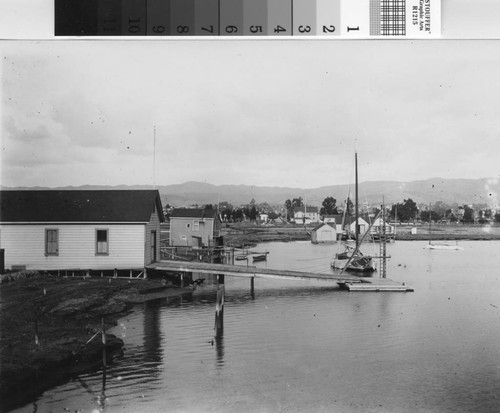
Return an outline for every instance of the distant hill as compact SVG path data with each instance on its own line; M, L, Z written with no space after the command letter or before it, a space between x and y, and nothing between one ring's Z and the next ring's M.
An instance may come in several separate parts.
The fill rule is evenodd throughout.
M244 185L214 185L202 182L186 182L181 184L158 186L163 203L175 206L186 206L196 204L200 205L225 201L237 206L249 203L253 198L258 203L266 202L272 205L282 205L286 200L301 197L306 200L308 205L319 206L326 197L333 196L339 205L346 197L350 188L352 200L354 196L354 185L336 185L307 189L284 187L264 187ZM450 179L433 178L425 180L408 182L386 181L360 182L359 189L360 202L376 205L381 204L384 198L385 204L400 202L411 197L417 204L441 201L450 204L487 204L491 207L496 207L496 196L500 190L500 183L491 184L489 179ZM106 186L87 185L78 187L45 188L41 187L29 188L8 188L2 187L2 189L99 189L152 189L147 185L131 185Z

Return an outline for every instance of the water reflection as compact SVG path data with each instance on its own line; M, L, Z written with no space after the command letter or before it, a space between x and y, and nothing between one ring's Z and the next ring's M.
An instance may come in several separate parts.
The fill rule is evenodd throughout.
M219 276L217 289L214 331L215 329L215 338L216 354L217 366L224 366L224 344L223 340L224 330L224 311L225 293L224 276Z
M151 373L157 374L157 368L162 362L163 355L162 344L163 339L161 331L160 320L160 311L164 300L158 300L145 301L144 306L144 360L152 369Z
M38 401L38 411L62 412L65 406L88 413L96 408L96 398L101 393L101 408L109 412L131 413L148 411L197 412L217 411L221 413L258 411L323 412L391 412L498 411L500 380L500 327L500 278L496 269L500 243L470 243L462 254L431 254L422 248L426 243L400 243L390 244L391 254L398 260L389 264L388 277L415 286L415 293L348 293L326 282L292 281L256 279L253 297L248 278L225 277L224 311L217 312L218 281L209 278L190 295L143 305L121 321L127 328L124 357L107 369L107 380L102 384L101 372L83 377L94 392L91 397L78 382L56 388ZM308 244L266 244L270 252L268 266L312 271L319 255L325 255L324 270L330 272L328 249Z

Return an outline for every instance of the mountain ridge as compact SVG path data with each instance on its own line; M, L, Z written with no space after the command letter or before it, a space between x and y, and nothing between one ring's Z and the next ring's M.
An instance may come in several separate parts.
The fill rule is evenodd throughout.
M157 185L163 203L175 206L184 206L210 204L215 204L226 201L235 206L247 204L253 199L258 203L266 202L272 205L283 205L286 200L301 197L311 206L320 206L325 198L331 196L335 198L338 205L345 200L350 189L350 198L354 198L354 185L345 184L324 186L306 189L293 187L259 186L239 184L230 184L216 185L205 182L190 181L179 184ZM359 184L359 194L360 202L372 205L400 203L405 199L411 198L418 204L427 204L442 201L448 204L486 204L494 208L497 203L497 194L500 190L499 180L488 178L471 179L461 178L447 179L436 177L422 180L405 182L401 181L365 181ZM33 187L1 187L5 190L29 190L67 190L76 189L87 190L148 189L152 189L152 185L122 185L89 185L56 187L52 188L39 186Z

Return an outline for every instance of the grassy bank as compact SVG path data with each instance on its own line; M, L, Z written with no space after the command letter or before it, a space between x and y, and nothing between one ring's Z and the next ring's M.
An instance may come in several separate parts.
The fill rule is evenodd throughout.
M66 381L73 376L100 368L102 364L101 319L105 324L105 329L116 324L116 320L138 303L155 298L191 293L192 289L183 289L167 285L161 280L152 280L64 277L45 275L35 272L2 275L1 296L0 379L0 411L8 411L14 407L31 401L44 391ZM107 362L120 355L123 343L120 339L108 334L106 338Z
M397 228L397 240L500 240L500 226L496 225L458 225L454 224L444 225L433 225L429 231L428 225L399 225ZM274 241L288 241L311 240L310 234L314 227L313 225L306 226L292 225L270 226L261 226L245 223L237 223L225 228L224 240L227 246L255 245L256 243Z

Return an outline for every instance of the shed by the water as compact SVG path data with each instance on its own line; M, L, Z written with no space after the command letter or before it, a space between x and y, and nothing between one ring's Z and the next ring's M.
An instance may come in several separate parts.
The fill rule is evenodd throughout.
M220 244L219 238L221 227L221 220L216 210L211 209L189 208L177 208L172 211L170 219L170 233L169 246L181 246L198 248L207 247L213 247Z
M335 228L328 224L324 223L318 225L312 230L311 235L311 243L331 243L337 241L337 232Z
M5 250L5 268L44 270L73 269L140 269L159 259L160 251L160 223L165 220L158 190L0 190L0 248Z

